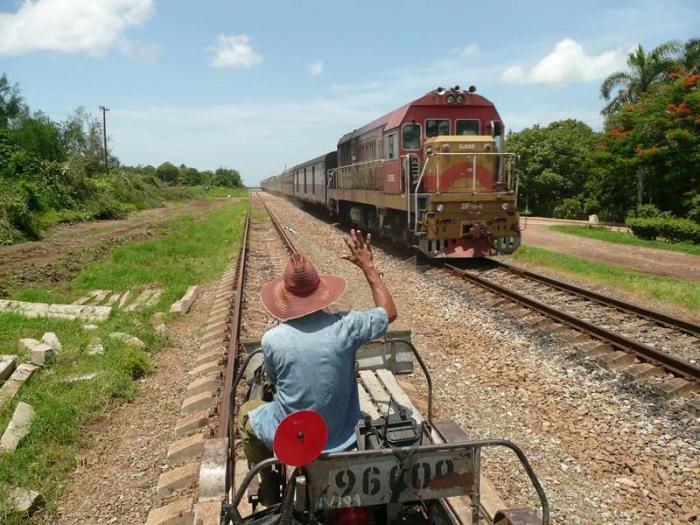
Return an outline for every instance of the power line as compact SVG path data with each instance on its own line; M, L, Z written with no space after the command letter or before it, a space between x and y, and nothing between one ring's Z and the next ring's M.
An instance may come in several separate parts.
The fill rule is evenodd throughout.
M104 106L99 106L99 109L102 110L103 128L104 155L105 172L109 172L108 159L107 141L106 122L106 113L110 109Z

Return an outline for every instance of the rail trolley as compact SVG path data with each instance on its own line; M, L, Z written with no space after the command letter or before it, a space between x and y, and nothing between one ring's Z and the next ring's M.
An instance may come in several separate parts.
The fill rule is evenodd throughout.
M310 436L318 431L316 423L301 413L290 414L280 425L290 437L279 450L275 436L275 457L250 466L242 458L237 461L235 479L231 480L231 500L224 507L222 523L239 525L296 524L362 525L427 524L465 524L529 525L550 523L548 502L544 491L523 451L512 442L500 439L471 440L453 420L433 420L432 380L424 361L410 339L410 332L391 332L383 339L367 343L358 350L356 362L357 382L362 418L356 425L356 443L352 451L321 453L322 448L309 451ZM483 474L480 461L482 449L502 448L512 452L522 466L539 499L539 509L508 509ZM257 344L247 344L247 357L234 382L234 391L244 383L247 388L246 399L271 399L268 388L262 388L265 382L262 351ZM397 375L412 373L416 362L427 383L427 412L425 416L415 407L397 380ZM262 469L274 469L279 475L279 503L264 508L259 502L257 478ZM307 459L287 461L287 457L298 458L300 451Z

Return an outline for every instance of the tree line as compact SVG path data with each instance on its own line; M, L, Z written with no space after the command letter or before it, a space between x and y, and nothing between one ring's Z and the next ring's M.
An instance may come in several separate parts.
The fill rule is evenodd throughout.
M23 99L19 87L2 74L0 78L0 245L39 237L41 229L55 222L124 217L129 211L158 205L165 199L190 197L194 193L185 186L210 186L243 187L240 175L235 169L221 167L214 171L201 171L184 165L176 166L168 162L157 166L122 166L117 157L110 155L108 159L109 173L104 168L104 140L101 122L80 106L63 121L55 121L40 111L32 111Z
M524 213L565 218L584 218L595 213L603 220L622 222L629 218L678 218L700 224L700 82L700 39L692 39L684 43L666 42L647 52L640 44L628 57L626 70L610 74L600 86L600 95L605 104L601 112L605 120L602 133L594 131L586 123L572 119L553 122L546 126L536 125L507 135L507 150L518 154L519 206ZM646 236L656 237L654 231Z

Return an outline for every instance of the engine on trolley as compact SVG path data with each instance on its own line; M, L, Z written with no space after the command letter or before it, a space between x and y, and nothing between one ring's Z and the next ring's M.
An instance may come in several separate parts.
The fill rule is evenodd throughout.
M463 90L456 86L450 89L439 88L344 136L338 142L336 151L296 166L262 182L263 189L287 195L305 202L323 206L343 223L371 230L382 236L413 246L430 258L464 258L513 253L520 244L519 214L516 207L515 182L512 172L513 156L504 151L504 126L494 105L471 88Z

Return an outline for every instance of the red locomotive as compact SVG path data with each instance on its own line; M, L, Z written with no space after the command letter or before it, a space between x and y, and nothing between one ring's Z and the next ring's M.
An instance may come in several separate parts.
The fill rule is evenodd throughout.
M323 206L345 223L372 230L381 236L409 244L430 258L458 257L463 258L512 253L520 244L519 216L515 204L514 181L511 175L511 155L504 152L504 126L494 105L471 87L466 91L456 86L450 89L439 88L342 137L338 142L337 151L298 165L261 183L263 189L284 194L311 203Z

